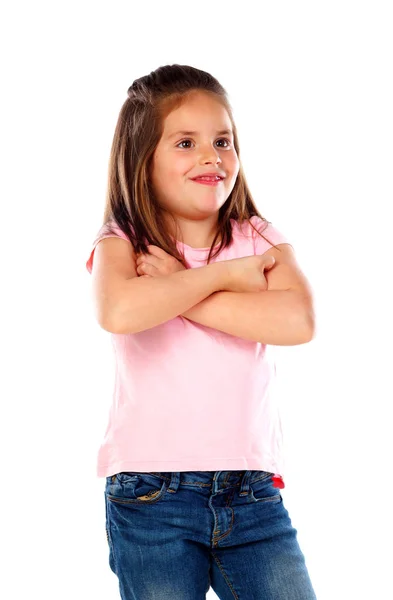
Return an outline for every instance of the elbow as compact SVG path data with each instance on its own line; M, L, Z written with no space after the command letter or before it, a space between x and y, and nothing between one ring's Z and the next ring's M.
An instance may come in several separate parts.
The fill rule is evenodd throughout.
M142 325L141 321L135 318L135 316L141 313L134 307L128 305L127 310L123 311L118 307L106 314L106 319L103 319L101 327L107 331L114 334L131 334L138 333L146 328Z
M102 311L97 317L98 322L101 328L106 331L113 334L118 334L123 333L118 316L117 311L112 309L110 310Z
M309 327L310 333L310 337L309 341L312 341L316 336L316 325L315 318L313 318L311 323Z
M103 316L101 315L97 320L99 325L103 330L108 332L111 333L118 333L118 331L114 325L113 320L108 317L107 315Z
M315 328L308 325L305 328L305 332L303 337L301 343L308 343L312 341L315 337L316 333L315 332Z
M316 323L315 312L312 305L310 303L306 308L304 320L305 339L305 343L311 342L315 338L316 334Z
M135 328L135 331L133 325L128 321L126 325L122 324L120 320L112 315L110 319L109 317L101 322L101 327L106 331L113 334L130 334L135 333L140 330Z
M301 336L300 344L311 342L315 338L316 332L316 323L314 305L312 296L303 293L298 297L299 301L297 308L297 327L300 334L301 330Z
M110 333L115 334L120 332L112 325L112 324L107 321L102 321L102 319L99 323L100 327L107 332Z

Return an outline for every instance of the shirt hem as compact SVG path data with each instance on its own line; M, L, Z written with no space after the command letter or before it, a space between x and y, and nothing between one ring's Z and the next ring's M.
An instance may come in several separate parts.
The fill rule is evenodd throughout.
M254 458L222 458L218 459L207 459L203 460L199 459L181 460L166 460L120 461L114 462L104 465L101 464L97 466L97 475L99 478L104 477L109 477L120 472L170 472L193 471L211 471L234 470L262 470L283 477L283 469L276 464L268 461Z

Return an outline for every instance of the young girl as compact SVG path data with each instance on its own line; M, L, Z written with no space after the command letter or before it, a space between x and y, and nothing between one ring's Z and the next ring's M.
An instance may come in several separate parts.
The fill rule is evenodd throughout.
M269 345L295 345L310 342L314 334L312 292L286 237L260 215L251 196L240 161L238 136L227 94L217 80L208 73L188 66L168 65L134 81L119 115L111 150L107 196L103 226L99 229L86 265L92 276L95 312L99 325L111 334L116 360L115 387L108 425L98 456L98 477L105 477L106 530L110 567L117 576L122 600L157 598L189 600L204 599L210 585L220 599L265 600L307 600L316 599L296 533L282 499L284 465L280 416L271 391L275 375L274 361L270 358Z

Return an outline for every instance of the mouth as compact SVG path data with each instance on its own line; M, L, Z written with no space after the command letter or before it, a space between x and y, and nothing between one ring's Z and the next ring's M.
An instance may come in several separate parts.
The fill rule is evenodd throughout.
M195 183L200 183L203 185L209 185L216 186L224 180L219 177L206 177L201 177L198 179L190 179Z
M204 175L197 177L196 177L191 180L201 180L199 179L208 180L215 180L219 179L221 180L224 178L220 175L217 175L214 174L210 175Z
M219 176L205 176L196 178L190 180L196 183L213 186L217 186L219 183L223 181L223 178Z

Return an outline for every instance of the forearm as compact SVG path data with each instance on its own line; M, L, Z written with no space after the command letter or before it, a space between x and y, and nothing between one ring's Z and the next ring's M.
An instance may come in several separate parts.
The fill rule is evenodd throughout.
M107 301L106 318L101 320L107 325L103 328L112 332L121 334L136 333L152 328L180 315L186 310L193 307L216 291L226 289L227 271L224 262L217 262L202 267L178 271L162 277L134 277L127 280L112 293Z
M185 312L181 316L201 324L247 340L259 342L266 344L287 346L305 343L311 340L313 328L309 305L297 290L268 290L270 291L240 293L227 291L221 291L214 293Z

